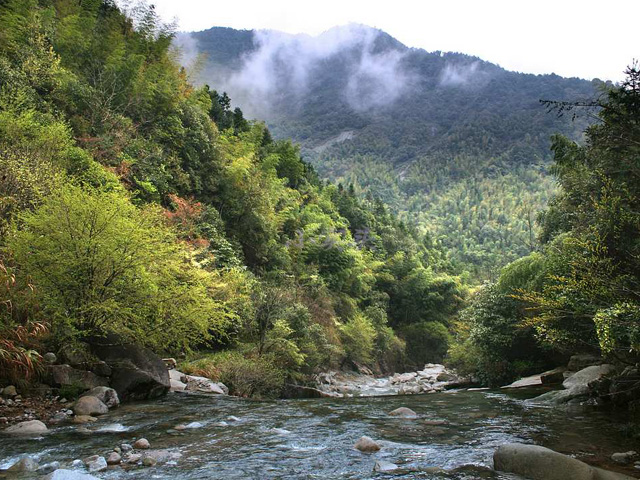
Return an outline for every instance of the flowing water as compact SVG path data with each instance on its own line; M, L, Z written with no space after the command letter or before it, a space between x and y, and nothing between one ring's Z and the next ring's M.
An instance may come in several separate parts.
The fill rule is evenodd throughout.
M510 394L500 391L465 391L461 390L424 395L358 398L258 401L230 397L172 394L160 401L123 405L89 426L91 432L79 433L77 426L53 427L48 435L35 439L19 439L0 436L0 468L6 468L26 453L35 456L42 462L58 460L63 464L94 454L106 455L115 446L144 436L154 447L182 453L182 458L149 468L137 467L127 470L117 467L96 475L105 479L324 479L409 478L442 479L513 479L518 477L491 472L493 450L505 442L535 443L591 461L607 457L614 452L635 449L635 442L620 433L626 418L612 413L579 407L569 409L535 406L523 400L524 393ZM354 442L363 434L372 437L382 445L381 452L365 454L353 449ZM391 418L388 412L403 405L418 412L418 419ZM377 459L397 464L401 469L391 473L376 473L372 470ZM188 425L187 430L177 431L172 428L180 424ZM443 468L448 472L434 472L433 467Z

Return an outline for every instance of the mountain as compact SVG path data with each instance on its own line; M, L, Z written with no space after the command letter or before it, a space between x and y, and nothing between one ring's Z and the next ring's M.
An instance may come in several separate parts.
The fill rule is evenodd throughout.
M253 31L218 27L177 37L185 60L197 52L202 60L189 69L195 81L229 93L247 115L265 120L276 138L292 138L301 144L302 153L325 178L354 185L357 192L378 197L394 208L406 222L414 222L448 250L451 260L475 279L490 278L499 267L530 252L535 246L535 218L556 188L546 171L550 160L550 137L558 132L578 140L588 121L549 114L540 99L575 101L593 98L600 81L512 72L478 58L459 53L433 52L408 47L382 31L360 25L349 25L332 29L316 37L269 31Z

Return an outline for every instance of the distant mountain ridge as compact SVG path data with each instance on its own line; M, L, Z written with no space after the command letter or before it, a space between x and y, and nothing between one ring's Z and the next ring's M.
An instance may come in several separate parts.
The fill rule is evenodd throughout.
M574 101L594 97L598 82L557 76L514 73L478 58L458 53L429 52L405 46L385 32L361 25L337 27L315 37L270 31L237 30L219 27L178 37L178 44L189 40L193 48L207 56L203 66L196 74L196 81L228 93L249 116L266 120L275 137L290 137L301 144L303 154L317 167L321 175L337 181L355 183L358 190L372 192L433 234L434 239L452 249L452 258L474 275L489 276L492 270L531 249L531 226L521 224L523 199L505 202L499 197L517 195L508 185L523 193L530 216L542 207L554 187L545 172L550 156L550 135L560 132L578 140L587 122L583 119L576 122L549 114L539 101L545 99ZM461 197L451 206L451 194ZM460 225L447 216L461 217ZM468 196L479 190L475 200Z

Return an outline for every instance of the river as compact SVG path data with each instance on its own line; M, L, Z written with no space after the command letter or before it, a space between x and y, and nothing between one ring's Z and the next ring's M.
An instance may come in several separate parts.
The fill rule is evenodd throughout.
M359 398L259 401L228 397L172 394L159 401L123 405L88 426L90 432L79 433L76 425L53 427L49 434L37 439L0 438L0 468L7 468L23 454L32 454L42 462L58 460L63 464L94 454L104 455L120 444L145 436L153 447L182 453L179 459L149 468L139 467L126 471L119 466L96 475L105 479L329 479L338 478L351 479L384 478L391 474L372 472L377 459L399 465L392 478L459 479L513 479L518 477L490 471L494 449L505 442L537 443L588 461L608 458L613 452L631 450L636 442L622 434L626 420L625 415L582 407L554 408L531 405L523 399L533 392L478 391L454 390L434 394ZM354 442L364 434L382 443L382 450L374 454L363 454L353 448ZM420 416L416 420L391 417L387 412L402 406L410 407ZM187 430L176 431L173 427L180 424L190 426ZM433 472L434 467L446 469L446 473Z

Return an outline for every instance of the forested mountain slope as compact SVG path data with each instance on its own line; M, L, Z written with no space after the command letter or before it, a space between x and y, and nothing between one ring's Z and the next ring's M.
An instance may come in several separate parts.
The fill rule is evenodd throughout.
M534 218L555 189L545 170L550 158L550 136L557 131L577 140L587 122L549 114L539 100L578 100L594 97L599 82L511 72L475 57L456 53L431 52L409 48L381 31L358 25L334 28L317 37L297 36L271 31L240 31L227 28L215 28L178 37L183 53L204 55L189 69L197 82L214 84L228 92L247 114L265 119L276 137L290 137L301 143L303 156L312 162L322 176L345 183L354 183L358 192L371 191L407 219L416 222L447 248L453 261L477 278L489 277L494 269L532 250Z

